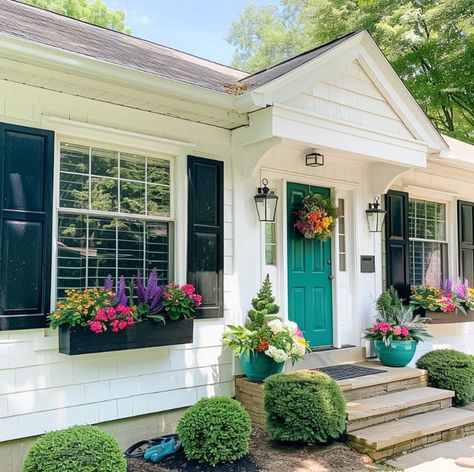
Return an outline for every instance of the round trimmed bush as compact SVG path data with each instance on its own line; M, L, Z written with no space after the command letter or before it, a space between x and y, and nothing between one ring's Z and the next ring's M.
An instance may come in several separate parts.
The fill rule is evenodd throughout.
M177 431L183 445L184 451L188 459L204 462L214 466L219 463L236 461L248 453L251 431L251 422L248 414L239 402L227 397L214 397L202 399L188 409L178 423Z
M428 371L429 382L434 387L451 390L455 390L455 404L459 405L463 405L474 399L474 356L454 350L443 349L429 352L421 357L417 362L417 367Z
M30 449L23 467L23 472L126 472L127 466L117 442L113 437L95 427L89 426L75 426L64 430L49 432L39 438Z
M268 377L264 382L264 402L266 414L266 428L272 439L282 441L311 442L325 442L332 438L336 439L344 432L346 424L346 408L345 399L337 383L326 374L314 371L299 371L295 372L278 374Z

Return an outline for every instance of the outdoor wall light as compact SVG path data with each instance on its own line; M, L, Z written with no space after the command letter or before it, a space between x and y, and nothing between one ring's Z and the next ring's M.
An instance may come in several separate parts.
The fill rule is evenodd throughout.
M385 216L387 212L380 208L380 197L375 195L373 203L369 203L369 207L366 211L367 220L370 232L381 232Z
M314 167L323 166L324 164L324 155L321 154L316 152L312 152L308 154L306 154L305 158L306 166Z
M268 187L268 180L263 178L262 183L263 186L258 188L254 198L256 206L258 217L260 222L274 222L275 220L276 210L279 197L272 191Z

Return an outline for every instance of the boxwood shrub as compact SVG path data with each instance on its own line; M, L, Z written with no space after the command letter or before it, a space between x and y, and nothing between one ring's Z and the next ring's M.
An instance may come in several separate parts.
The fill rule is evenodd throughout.
M184 451L188 459L195 460L213 465L225 462L233 462L241 458L248 453L251 431L251 422L248 414L239 402L227 397L214 397L212 398L204 398L188 409L178 423L177 431L183 445Z
M455 391L455 404L459 405L463 405L474 399L474 356L454 350L443 349L429 352L421 357L417 362L417 367L428 371L429 381L432 386L439 388L453 390Z
M30 449L24 464L23 472L126 472L127 466L116 440L105 432L91 426L75 426L64 430L49 432L37 439Z
M297 372L278 374L268 377L264 382L264 403L266 415L266 428L272 439L282 441L315 442L325 442L332 438L336 439L344 432L346 424L346 408L345 399L340 388L333 379L323 373L315 371L297 371Z

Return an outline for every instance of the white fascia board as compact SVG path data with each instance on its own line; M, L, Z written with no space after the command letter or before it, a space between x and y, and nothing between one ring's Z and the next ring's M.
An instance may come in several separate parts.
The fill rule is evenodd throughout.
M273 136L305 143L312 147L327 147L361 155L373 159L392 162L404 166L426 168L428 145L417 141L381 133L358 126L320 116L292 108L274 105L273 109Z
M51 69L69 73L73 75L80 75L104 81L111 81L123 85L134 86L146 91L163 93L173 96L230 110L235 110L236 97L222 92L215 91L202 87L173 80L149 73L137 70L120 65L110 63L50 46L21 39L0 33L0 56L45 67Z
M430 152L441 152L448 149L448 145L426 115L417 102L369 34L365 34L362 39L361 57L359 60L360 65L374 82L390 104L413 134L430 145Z

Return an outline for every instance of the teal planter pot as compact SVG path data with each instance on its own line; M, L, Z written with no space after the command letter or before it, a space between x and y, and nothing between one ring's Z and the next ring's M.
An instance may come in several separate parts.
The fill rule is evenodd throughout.
M386 346L384 342L380 340L375 340L374 342L377 355L381 363L386 366L395 367L404 367L410 363L415 354L417 343L416 341L392 341L390 345Z
M261 382L271 375L282 372L285 364L284 362L278 363L262 352L258 352L253 352L245 353L240 356L240 364L247 378L252 381Z

